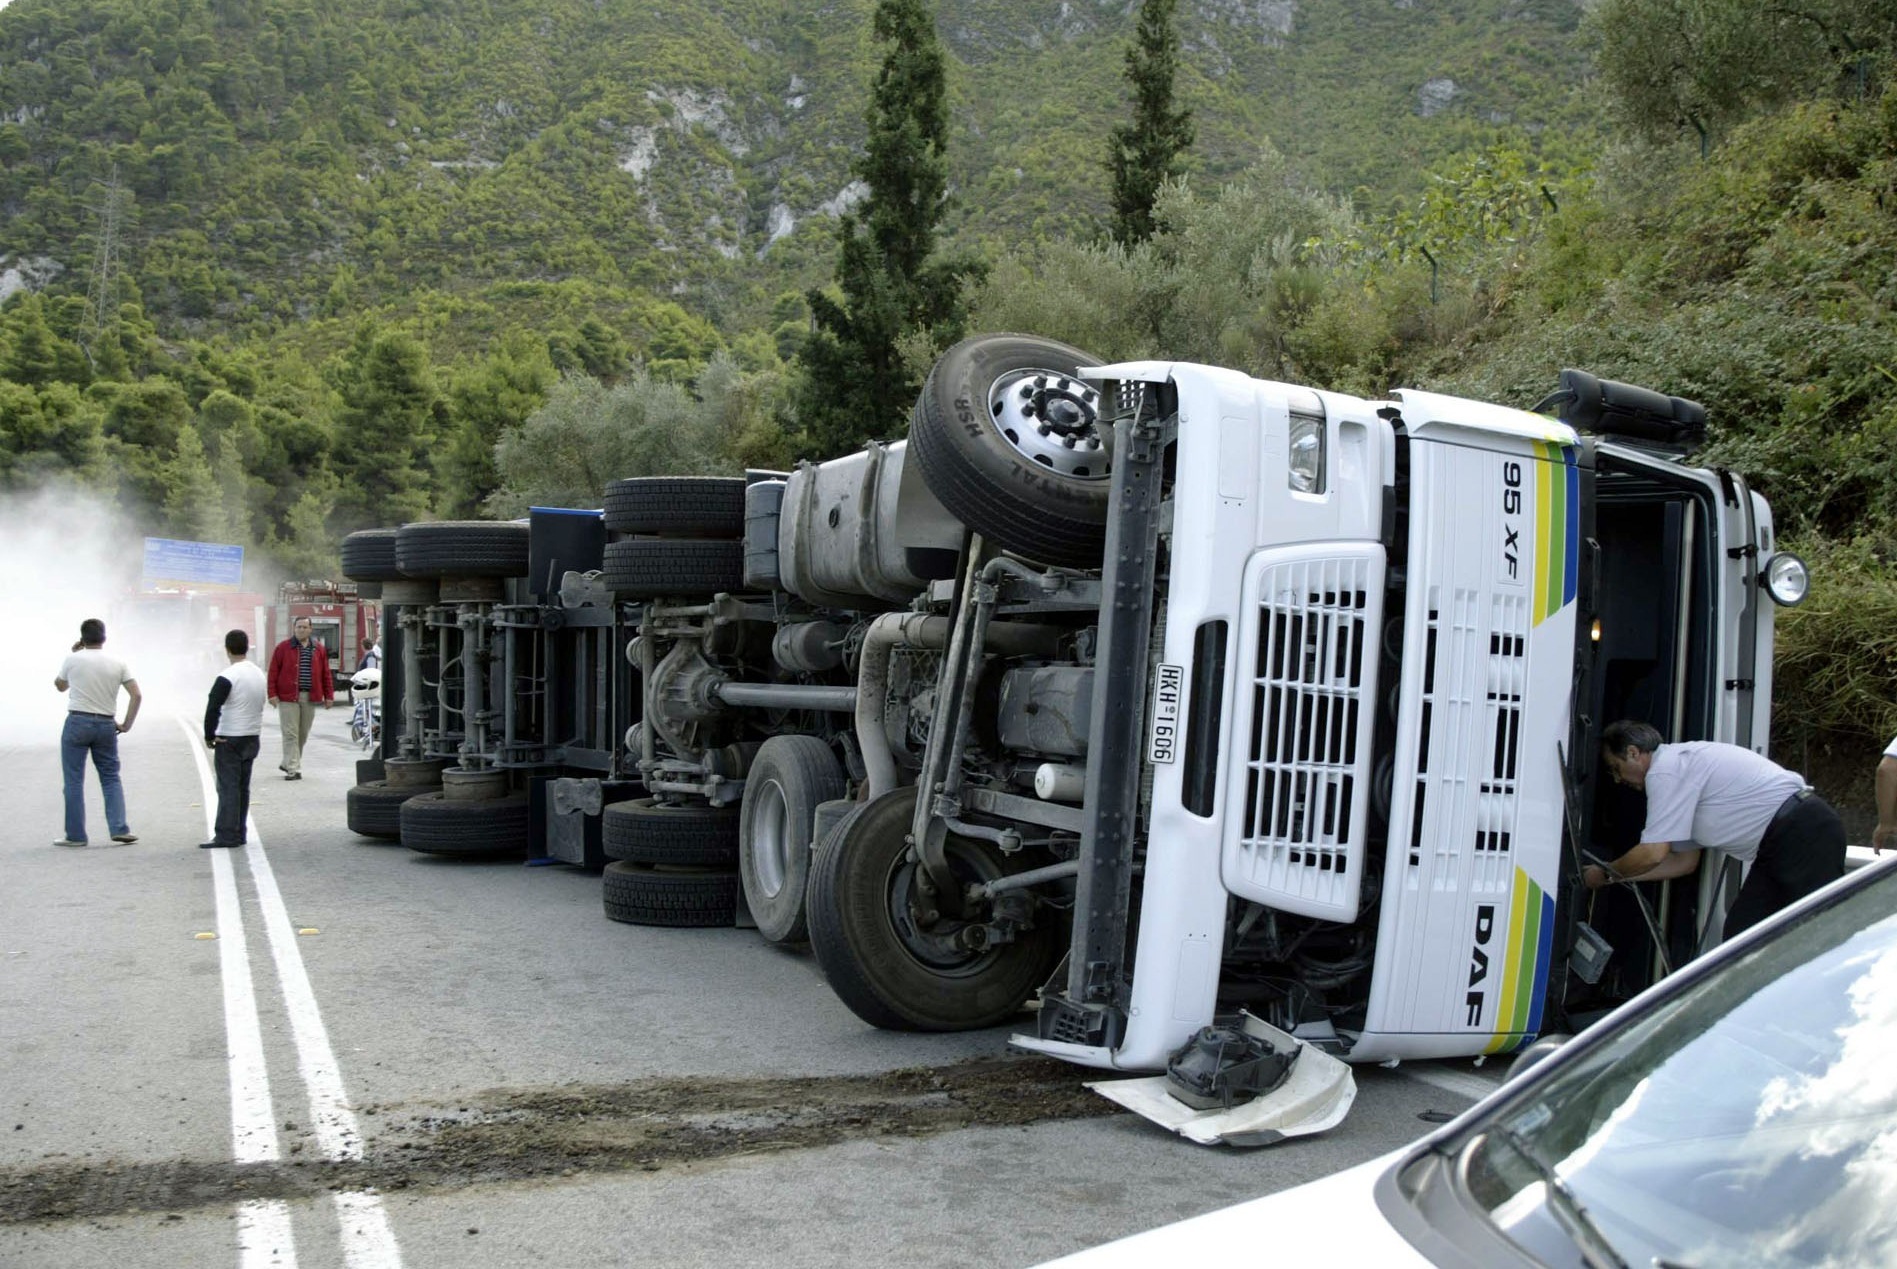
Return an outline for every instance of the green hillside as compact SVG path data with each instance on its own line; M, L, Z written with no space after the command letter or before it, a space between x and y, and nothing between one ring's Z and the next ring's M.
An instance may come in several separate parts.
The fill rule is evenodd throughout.
M220 0L17 0L0 13L0 163L8 263L43 259L62 269L54 288L84 290L105 186L115 170L129 198L123 274L149 315L168 331L251 332L389 305L407 311L425 290L485 302L497 315L457 313L449 338L462 341L583 309L625 310L627 290L669 296L727 328L756 319L769 296L828 276L831 210L848 185L875 56L868 33L869 0L435 2ZM1562 151L1587 123L1573 0L1306 0L1204 0L1182 7L1185 100L1198 112L1200 172L1229 175L1274 143L1308 184L1376 202L1417 188L1423 165L1509 127ZM964 241L1000 242L1088 232L1104 207L1104 137L1124 109L1119 54L1132 24L1124 3L944 0L937 23L953 65L955 225Z

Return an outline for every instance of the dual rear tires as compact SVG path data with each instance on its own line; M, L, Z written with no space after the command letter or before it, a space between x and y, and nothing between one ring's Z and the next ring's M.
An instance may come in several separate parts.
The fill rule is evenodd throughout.
M641 477L615 480L605 488L604 528L615 537L605 547L602 575L606 587L625 599L641 599L718 594L742 589L746 480L738 477Z
M731 927L737 918L738 882L735 866L738 852L736 809L697 803L666 803L650 797L609 804L602 812L602 845L609 862L603 875L603 904L606 917L622 923L674 927Z

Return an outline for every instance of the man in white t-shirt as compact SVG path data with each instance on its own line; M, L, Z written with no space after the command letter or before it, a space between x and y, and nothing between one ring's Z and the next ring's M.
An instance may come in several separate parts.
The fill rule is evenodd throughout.
M53 683L57 690L69 693L68 715L62 732L61 751L64 788L65 835L55 845L70 847L87 846L84 793L86 760L89 754L102 786L108 828L112 842L125 845L137 841L127 822L117 745L119 735L131 730L143 700L139 687L122 660L104 651L105 625L98 618L88 618L80 624L80 639L62 665ZM122 686L130 700L123 723L116 720L117 699Z
M259 751L262 720L267 691L264 671L248 659L249 641L246 631L234 628L225 635L224 648L230 664L215 680L209 694L204 722L204 742L213 750L218 800L213 839L200 844L204 848L240 847L246 844L252 768Z
M1618 782L1646 791L1647 813L1639 844L1606 866L1588 865L1582 879L1591 890L1621 881L1658 880L1690 874L1697 868L1701 849L1722 851L1746 864L1745 880L1724 924L1728 939L1843 874L1846 842L1842 823L1835 811L1796 774L1749 750L1722 742L1662 743L1659 733L1646 723L1621 720L1603 730L1603 754L1610 772Z
M1873 834L1872 848L1878 853L1887 848L1897 848L1897 738L1885 750L1876 771L1875 784L1878 820Z

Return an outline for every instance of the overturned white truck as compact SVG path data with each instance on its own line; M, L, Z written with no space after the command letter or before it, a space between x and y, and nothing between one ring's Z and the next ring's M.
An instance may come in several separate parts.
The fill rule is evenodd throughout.
M1510 1051L1565 1018L1608 1007L1718 935L1722 876L1670 885L1643 917L1580 909L1579 850L1614 856L1640 825L1639 807L1597 775L1597 730L1623 715L1652 721L1667 737L1766 744L1773 604L1802 594L1802 564L1776 552L1768 506L1737 476L1682 461L1705 427L1697 404L1567 371L1550 401L1560 418L1414 390L1376 402L1179 362L1097 366L1079 350L1027 336L979 336L943 355L915 407L908 440L750 486L742 597L648 609L637 650L645 670L644 775L657 800L741 802L743 887L769 937L808 937L832 987L858 1015L882 1028L989 1027L1036 1009L1018 1046L1106 1069L1165 1070L1193 1104L1228 1106L1285 1075L1290 1037L1354 1062ZM1587 959L1571 974L1570 950L1582 925ZM683 733L710 727L717 751Z

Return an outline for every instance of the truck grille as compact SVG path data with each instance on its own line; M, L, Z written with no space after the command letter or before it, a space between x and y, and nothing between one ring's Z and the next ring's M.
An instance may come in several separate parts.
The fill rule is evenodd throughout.
M1516 823L1530 615L1526 598L1458 589L1453 592L1446 627L1441 613L1431 611L1421 707L1421 726L1408 865L1419 869L1426 851L1438 857L1437 869L1451 869L1464 857L1471 861L1468 883L1473 894L1506 892L1510 883ZM1426 829L1427 792L1432 784L1446 795L1452 786L1462 786L1452 804L1474 809L1465 837L1448 824Z
M1373 728L1372 704L1381 577L1376 559L1326 556L1273 562L1263 570L1258 589L1257 640L1250 685L1250 740L1236 862L1254 890L1268 892L1273 905L1314 915L1354 918L1359 881L1367 754Z

